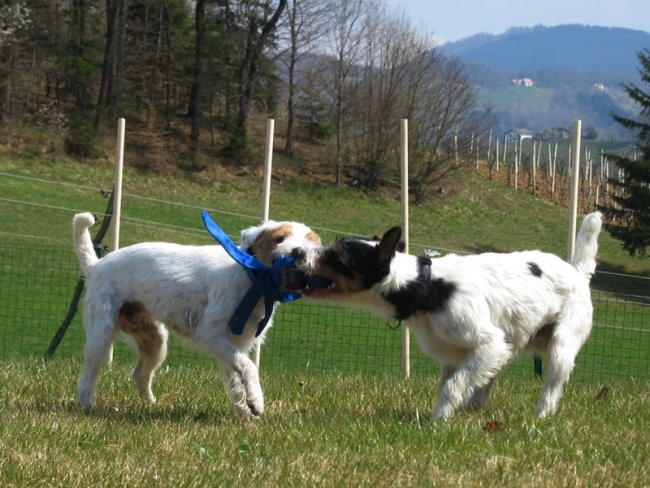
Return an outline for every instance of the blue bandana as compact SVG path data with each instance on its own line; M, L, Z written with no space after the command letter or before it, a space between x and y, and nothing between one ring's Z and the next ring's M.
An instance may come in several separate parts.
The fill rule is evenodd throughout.
M301 293L294 291L301 288L306 276L295 268L295 259L291 257L283 257L276 259L273 263L273 267L269 267L258 261L255 257L239 248L211 218L206 210L202 211L202 219L207 230L223 247L232 258L246 269L248 275L252 282L251 286L239 304L229 322L229 327L234 334L241 335L253 309L264 296L265 312L264 318L258 323L256 338L263 331L271 317L275 301L289 302L301 297Z

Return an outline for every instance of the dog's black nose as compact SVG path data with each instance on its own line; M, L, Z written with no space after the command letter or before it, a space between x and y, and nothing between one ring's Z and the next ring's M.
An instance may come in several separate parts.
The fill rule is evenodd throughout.
M302 260L306 257L306 253L303 249L299 248L294 248L291 252L291 257L292 257L296 260Z

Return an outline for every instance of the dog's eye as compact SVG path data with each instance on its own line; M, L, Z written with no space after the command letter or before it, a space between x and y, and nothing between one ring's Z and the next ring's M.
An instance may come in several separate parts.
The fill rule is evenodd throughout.
M283 236L277 236L279 237L275 237L274 241L277 245L278 244L282 243L285 239L285 237Z

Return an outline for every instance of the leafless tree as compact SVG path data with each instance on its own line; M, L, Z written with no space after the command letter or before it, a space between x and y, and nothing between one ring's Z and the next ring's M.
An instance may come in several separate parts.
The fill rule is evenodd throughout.
M343 150L344 129L345 119L350 113L352 95L358 86L360 80L359 75L360 48L363 38L363 19L366 12L366 4L361 0L340 0L335 4L331 14L333 28L329 30L329 38L325 47L333 54L333 89L332 94L333 120L335 143L335 174L337 187L342 184Z
M450 163L456 161L456 149L460 147L460 157L471 158L476 152L470 150L470 139L489 130L484 116L475 114L473 91L468 77L461 66L454 61L441 59L435 51L430 54L430 66L427 72L426 83L421 87L413 115L414 139L417 143L413 145L414 153L410 158L411 184L412 195L415 202L421 202L429 195L436 180L450 167Z
M26 3L18 2L7 2L0 6L0 122L3 122L7 114L11 109L12 88L11 73L10 65L14 56L13 48L21 32L28 27L31 22L30 11Z
M390 162L397 160L399 119L416 117L416 101L423 95L421 89L425 83L429 68L429 53L436 47L433 39L413 28L410 22L401 15L388 13L380 2L375 2L365 19L363 81L357 93L358 97L359 117L356 121L355 142L359 156L357 163L360 181L363 186L373 189L379 185Z
M192 82L188 108L188 113L191 123L190 139L195 142L198 142L200 135L201 109L202 90L204 82L203 76L204 72L205 54L205 26L206 8L209 0L196 0L195 5L195 15L194 19L195 27L195 38L194 61Z
M98 132L104 110L115 104L115 92L114 88L116 84L117 70L117 61L121 56L121 48L123 45L119 40L123 39L124 29L124 0L106 0L106 28L104 54L98 99L95 111L94 129Z
M432 185L453 159L453 132L460 126L466 134L470 125L477 134L479 130L473 108L474 100L472 88L460 65L439 55L433 37L417 28L401 14L389 11L381 1L365 1L362 9L352 9L351 0L339 0L332 38L333 78L331 82L332 115L336 141L336 161L337 183L341 184L342 155L348 155L354 183L373 190L398 174L399 119L409 118L411 129L410 140L413 199L422 202L431 191ZM461 136L460 145L464 147L465 142Z
M254 0L241 0L238 6L239 18L243 20L243 24L245 35L243 52L238 62L237 71L237 83L238 87L237 98L238 111L233 130L230 137L229 150L232 154L236 154L246 147L248 117L253 98L253 90L258 79L261 56L268 47L277 25L286 6L288 0L277 0L277 4L271 0L264 1Z
M287 121L286 134L284 152L286 156L292 156L296 114L296 92L299 85L301 72L299 68L300 61L306 57L314 54L314 49L319 40L323 38L328 28L329 18L328 14L333 4L332 0L289 0L289 4L286 10L286 21L283 26L284 34L286 38L286 49L281 52L279 57L285 67L287 75L286 99Z

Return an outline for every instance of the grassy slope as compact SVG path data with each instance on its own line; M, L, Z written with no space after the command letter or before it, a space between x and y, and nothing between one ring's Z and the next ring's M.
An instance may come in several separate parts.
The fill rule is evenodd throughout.
M410 223L412 252L417 253L421 247L458 251L507 250L534 248L556 253L562 256L566 253L566 209L529 194L486 180L480 176L459 171L439 184L444 193L425 205L411 207ZM124 176L123 226L122 244L158 239L185 242L210 242L201 227L198 209L204 207L224 211L215 213L218 222L229 232L236 235L242 227L255 224L261 212L261 176L258 168L239 176L233 170L218 168L202 179L181 174L162 176L137 171L126 165ZM83 209L103 214L107 201L98 190L112 188L113 170L111 163L90 165L29 160L13 160L1 158L0 172L40 178L36 181L0 175L0 188L4 201L0 201L0 221L4 244L21 241L16 234L38 235L67 246L69 241L69 223L74 211ZM313 183L290 176L272 182L271 217L277 220L289 219L303 221L317 229L326 242L338 233L363 234L378 234L401 221L398 197L394 195L371 194L321 183ZM599 258L605 266L635 273L650 273L648 260L631 258L606 233L601 236ZM290 164L279 159L275 169L281 174L291 174ZM154 199L174 202L188 206L169 206ZM88 187L58 185L64 182Z
M508 112L540 112L539 107L547 107L555 94L555 89L551 88L527 87L511 85L510 85L491 90L483 90L478 92L478 98L481 103L489 103L501 110Z

